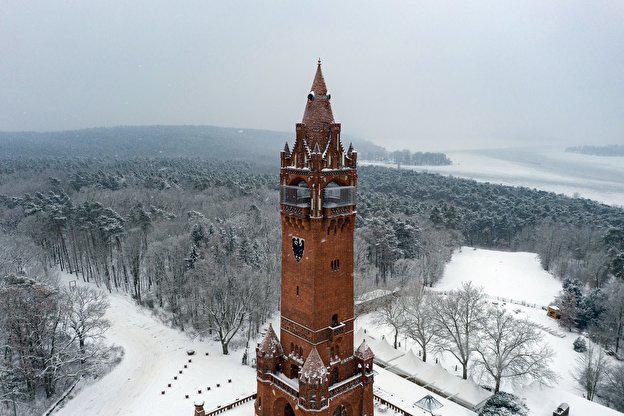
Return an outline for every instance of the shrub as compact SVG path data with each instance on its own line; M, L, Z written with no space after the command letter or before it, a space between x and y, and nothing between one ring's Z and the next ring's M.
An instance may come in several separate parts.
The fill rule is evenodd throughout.
M529 412L528 408L522 399L512 394L504 392L500 392L495 394L487 400L483 408L479 414L479 416L528 416Z
M573 343L573 347L574 351L581 353L585 352L587 349L587 344L586 340L582 337L578 337Z

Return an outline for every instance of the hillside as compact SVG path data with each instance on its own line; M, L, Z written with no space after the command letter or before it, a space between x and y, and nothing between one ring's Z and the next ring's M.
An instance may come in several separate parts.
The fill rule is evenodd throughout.
M279 151L283 148L285 141L293 142L293 133L248 129L230 128L211 126L173 126L154 125L150 126L123 126L108 128L96 128L68 131L46 132L0 132L0 154L4 158L31 157L61 157L69 155L80 157L141 157L145 158L166 157L194 157L223 160L238 160L253 161L257 163L276 165L279 157ZM347 136L343 140L346 146L352 140L362 159L370 153L378 153L386 150L368 141Z

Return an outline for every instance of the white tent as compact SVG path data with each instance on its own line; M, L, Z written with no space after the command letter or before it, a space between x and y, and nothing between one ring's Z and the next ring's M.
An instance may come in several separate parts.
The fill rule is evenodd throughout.
M398 352L391 347L385 340L378 341L377 350L384 350L384 357L389 359L390 363L386 362L388 370L415 382L415 383L435 391L441 395L470 408L475 409L492 395L490 392L480 387L473 380L464 380L450 373L439 365L434 363L424 362L410 350L405 354L394 359L391 358L391 352Z
M392 367L396 368L400 374L408 378L413 375L422 372L426 368L426 364L418 357L414 354L411 348L406 354L398 358L392 362Z
M462 404L467 405L473 408L477 408L483 403L490 397L491 397L492 393L482 388L478 385L471 379L465 380L461 379L460 382L459 389L456 395L456 400Z
M401 351L395 349L384 339L379 340L373 340L369 342L369 346L373 352L375 356L375 360L379 362L385 366L391 365L391 361L400 357L405 354Z

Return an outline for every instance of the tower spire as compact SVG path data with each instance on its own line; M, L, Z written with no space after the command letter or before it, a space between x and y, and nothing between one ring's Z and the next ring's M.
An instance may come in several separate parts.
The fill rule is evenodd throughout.
M325 81L323 75L321 66L321 62L320 57L317 62L317 68L315 76L311 88L311 92L314 92L315 96L327 95L327 89Z
M325 143L325 138L330 125L334 123L334 119L327 87L323 76L320 58L317 62L317 67L316 72L307 101L302 122L305 126L307 139L311 142L321 141L323 146ZM312 143L309 143L310 147L313 147Z

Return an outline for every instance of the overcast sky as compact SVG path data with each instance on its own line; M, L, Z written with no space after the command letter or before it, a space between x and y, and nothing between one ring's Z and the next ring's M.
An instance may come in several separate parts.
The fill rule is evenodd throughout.
M545 144L624 143L624 1L429 1L425 2L355 1L178 1L134 0L125 2L91 1L3 1L0 10L0 130L55 130L133 124L203 124L294 131L294 124L301 119L317 58L321 57L336 119L343 124L343 132L367 138L392 148L439 149Z

